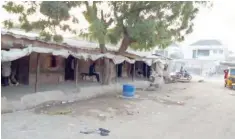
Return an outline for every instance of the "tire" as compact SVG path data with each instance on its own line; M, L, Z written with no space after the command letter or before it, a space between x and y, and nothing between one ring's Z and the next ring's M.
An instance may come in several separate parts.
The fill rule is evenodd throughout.
M193 78L192 77L191 75L188 75L187 78L189 81Z

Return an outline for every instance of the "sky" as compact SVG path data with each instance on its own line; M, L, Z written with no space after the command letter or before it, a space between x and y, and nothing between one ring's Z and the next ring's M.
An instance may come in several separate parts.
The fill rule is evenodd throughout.
M195 24L193 33L187 36L186 37L184 42L180 43L181 46L187 46L193 43L198 40L203 39L216 39L221 41L221 43L228 47L228 49L235 52L235 42L234 44L235 36L235 10L233 9L235 4L235 0L214 0L214 2L213 7L209 9L207 8L201 8L199 13L196 18L195 17L194 24ZM2 22L3 20L11 18L12 19L16 19L16 18L10 15L5 11L1 8L1 18ZM88 27L88 25L83 16L78 16L81 24L83 24L78 28L87 27ZM4 2L0 1L1 5ZM78 11L74 12L78 14ZM80 12L82 11L80 8Z
M226 46L231 50L235 52L235 24L235 12L234 8L235 2L234 0L228 0L220 1L216 0L218 1L214 1L214 6L210 9L205 9L207 8L200 9L200 11L194 22L194 24L195 24L193 33L186 37L185 42L182 43L182 45L186 46L200 39L217 39L219 40Z

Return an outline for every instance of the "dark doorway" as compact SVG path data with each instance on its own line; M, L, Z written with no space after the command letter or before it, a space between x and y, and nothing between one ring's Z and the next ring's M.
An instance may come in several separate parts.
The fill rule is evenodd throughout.
M131 64L130 74L133 78L134 74L134 71L135 63L133 64Z
M117 77L122 77L122 75L123 63L117 65L117 71L116 69L117 75Z
M11 75L9 76L14 76L14 77L19 84L28 85L29 83L29 56L25 56L27 57L23 57L19 59L12 61L11 62ZM1 79L3 79L2 75L1 74ZM12 77L9 77L9 81L10 79ZM14 75L13 73L14 71Z
M29 56L25 56L25 57L18 59L14 61L12 61L12 67L16 68L16 77L17 81L21 84L28 85L29 83L29 64L30 58Z
M142 65L143 70L142 68L143 72L143 76L149 78L151 73L151 66L149 66L145 63L143 61L143 67Z
M75 64L75 58L73 56L69 56L66 60L65 58L65 80L74 80L74 76Z

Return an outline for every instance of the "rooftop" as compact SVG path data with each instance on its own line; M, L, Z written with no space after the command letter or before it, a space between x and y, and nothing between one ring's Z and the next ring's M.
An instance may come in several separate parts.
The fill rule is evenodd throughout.
M220 41L216 40L200 40L196 42L190 45L193 46L213 46L211 45L215 46L223 45L222 44Z

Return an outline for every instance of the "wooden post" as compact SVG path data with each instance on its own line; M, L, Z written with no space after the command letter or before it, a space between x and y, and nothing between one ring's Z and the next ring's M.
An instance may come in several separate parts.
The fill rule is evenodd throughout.
M118 68L117 64L115 64L116 70L116 84L118 81Z
M78 71L78 59L76 57L75 64L76 64L75 71L75 77L76 85L76 89L78 86L78 74L79 76Z
M102 59L103 63L102 74L102 78L100 79L102 84L103 85L104 85L105 79L105 69L106 63L105 62L105 58L103 57ZM100 75L100 77L101 77L101 76Z
M133 66L132 77L132 81L134 81L135 77L135 63L134 61Z
M147 74L147 65L148 67L147 63L145 63L146 67L145 65L145 69L146 81L148 79Z
M36 75L35 88L35 94L38 90L38 87L39 83L38 85L38 80L40 72L40 53L37 53L37 59L36 63L37 61L36 65L37 63Z

